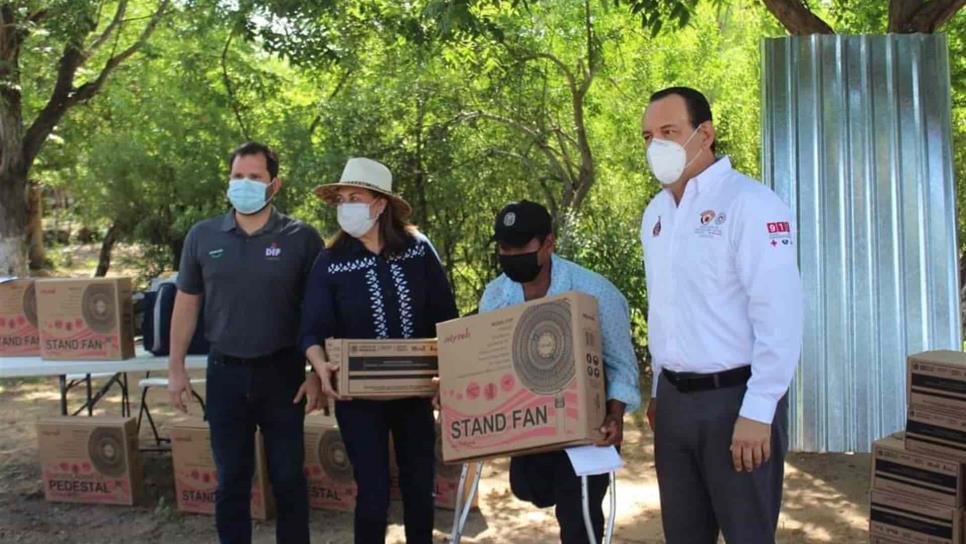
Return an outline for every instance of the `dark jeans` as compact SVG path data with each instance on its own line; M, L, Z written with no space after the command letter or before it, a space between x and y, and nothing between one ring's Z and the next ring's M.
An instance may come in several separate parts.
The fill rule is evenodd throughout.
M431 544L434 519L435 430L431 401L422 397L387 401L352 400L336 402L336 415L353 469L358 491L354 523L355 544L382 544L385 540L390 493L388 440L391 432L399 471L399 482L403 498L406 544Z
M277 509L276 541L281 544L309 543L307 487L303 471L304 455L304 402L296 405L292 401L305 377L304 357L295 350L287 350L253 363L240 363L213 353L209 358L207 373L207 412L211 433L211 444L218 472L215 517L220 543L231 544L251 542L250 496L255 466L254 440L256 425L263 433L269 474Z
M541 508L555 506L555 513L560 529L560 540L562 544L585 544L589 541L583 515L581 489L581 481L574 471L568 456L563 450L550 452L518 456L511 458L510 471L511 490L517 498L530 502ZM604 519L602 502L609 485L609 476L605 474L588 477L588 498L590 515L597 542L601 542L604 530Z

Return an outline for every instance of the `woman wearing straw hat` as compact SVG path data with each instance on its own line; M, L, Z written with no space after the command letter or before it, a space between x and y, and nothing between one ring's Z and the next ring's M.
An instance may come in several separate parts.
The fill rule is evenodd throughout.
M307 281L300 344L321 379L324 394L336 399L336 415L352 465L358 490L355 512L355 542L359 544L384 543L390 495L388 445L391 433L400 475L406 537L409 544L432 542L435 450L434 420L430 398L405 398L382 401L341 398L332 386L332 374L339 369L326 361L321 345L328 338L433 338L436 323L458 317L453 292L437 255L430 242L407 221L413 211L407 202L392 192L392 175L387 167L371 159L355 158L348 160L339 182L318 187L315 194L336 208L340 231L328 248L321 253Z

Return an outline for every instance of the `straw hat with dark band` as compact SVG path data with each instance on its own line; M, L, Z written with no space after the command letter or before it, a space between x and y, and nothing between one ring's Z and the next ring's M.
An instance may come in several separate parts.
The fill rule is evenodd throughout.
M404 220L411 216L412 210L410 204L392 191L392 175L388 167L374 160L366 158L352 158L347 161L339 181L334 183L319 186L313 190L316 195L330 204L334 204L339 189L346 188L359 188L368 190L387 198L390 204L394 206L400 218Z

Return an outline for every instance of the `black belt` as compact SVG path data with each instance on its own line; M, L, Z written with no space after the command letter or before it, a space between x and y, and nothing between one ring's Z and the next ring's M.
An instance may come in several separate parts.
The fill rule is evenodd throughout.
M211 350L211 355L214 360L227 364L236 365L255 366L291 360L298 356L298 350L294 347L288 347L269 354L250 358L232 356L218 351L214 349Z
M709 374L703 374L684 372L676 372L666 369L662 369L662 375L682 393L702 391L734 387L745 385L752 375L751 366L743 366L717 373Z

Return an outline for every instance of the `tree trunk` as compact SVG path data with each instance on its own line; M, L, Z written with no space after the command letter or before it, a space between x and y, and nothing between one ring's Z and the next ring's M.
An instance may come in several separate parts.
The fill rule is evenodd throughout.
M96 277L104 277L109 270L112 256L112 252L117 240L118 230L116 224L112 224L108 230L102 242L99 257L98 265L94 275Z
M26 234L27 220L27 168L24 163L23 146L22 99L20 87L19 58L20 48L24 35L19 29L16 18L16 9L11 3L5 3L0 6L0 275L8 274L23 275L27 272Z
M831 27L808 8L802 0L761 0L765 6L792 35L831 34L835 33Z
M890 0L888 8L888 33L901 33L909 20L922 5L924 0Z
M29 255L29 266L31 270L38 270L44 268L46 259L44 244L43 217L43 190L39 185L31 183L29 187L28 191L28 209Z
M171 251L170 255L172 258L171 264L172 266L172 270L180 270L180 261L184 243L184 239L180 239L178 240L174 240L169 243L169 247Z
M897 30L898 32L915 33L934 33L947 22L961 9L966 5L966 0L934 0L923 5L905 21L900 22L901 26Z
M26 250L27 230L27 216L26 175L21 176L0 172L0 275L26 275L28 268L27 254Z

